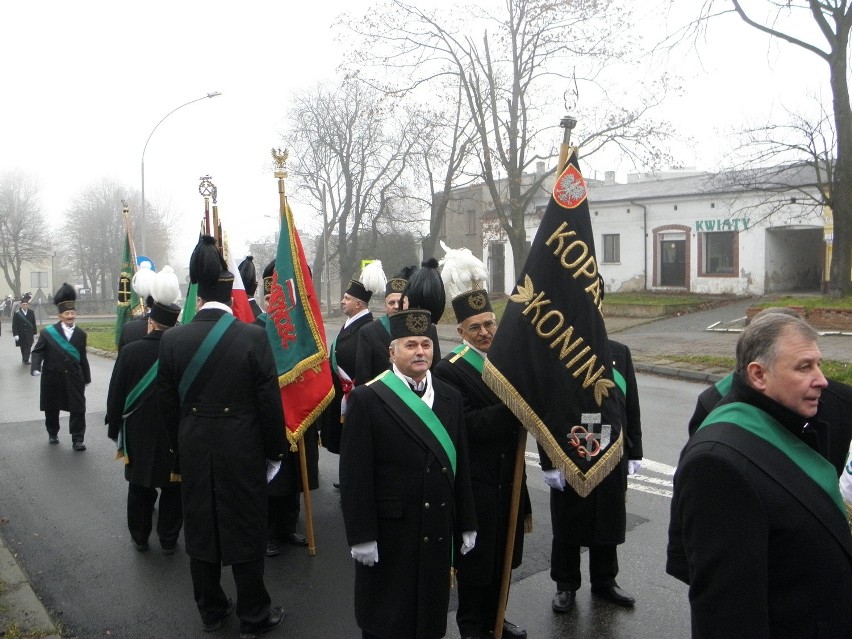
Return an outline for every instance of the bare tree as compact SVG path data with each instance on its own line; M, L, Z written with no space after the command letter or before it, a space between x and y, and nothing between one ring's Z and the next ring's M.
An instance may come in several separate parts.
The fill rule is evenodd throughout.
M48 236L45 232L46 226L38 198L39 188L37 179L33 176L18 170L10 170L0 175L0 268L15 297L20 298L22 291L21 272L23 263L33 259L43 258L50 255L50 245Z
M309 194L322 218L323 235L330 240L319 245L314 265L314 278L319 281L325 261L323 251L328 244L328 262L336 261L341 275L341 293L348 277L357 275L357 265L363 250L363 238L379 232L383 220L390 222L393 201L404 196L400 183L418 138L415 122L406 109L394 109L395 105L375 90L359 82L345 80L337 86L321 85L296 95L295 104L289 114L292 125L283 137L292 147L291 157L294 161L290 171Z
M833 167L829 180L834 228L832 259L830 270L829 293L839 296L852 293L852 159L845 156L852 152L852 112L848 83L849 34L852 27L852 5L846 0L763 0L758 3L760 9L746 10L740 0L707 0L702 7L698 25L706 26L708 20L726 14L734 13L744 22L758 31L811 53L826 63L829 71L833 126L836 133ZM805 31L801 25L817 26L813 41L794 34Z
M668 134L668 126L649 121L649 111L665 96L665 77L653 89L624 86L623 94L607 83L609 66L630 63L638 39L627 37L630 13L618 2L603 3L590 0L556 3L549 0L503 0L501 11L471 14L458 7L449 16L427 11L403 0L392 0L384 11L373 10L362 20L350 20L345 24L365 41L351 65L359 77L392 92L416 92L452 77L460 84L462 101L474 124L479 177L487 187L495 214L512 247L516 271L520 271L527 255L525 219L534 197L553 169L527 181L523 178L538 161L556 157L556 135L552 113L560 98L583 123L584 156L615 144L645 167L660 159L658 142ZM473 24L483 35L478 41L469 35ZM547 126L541 124L544 115L552 116ZM444 101L455 98L450 94L442 94Z

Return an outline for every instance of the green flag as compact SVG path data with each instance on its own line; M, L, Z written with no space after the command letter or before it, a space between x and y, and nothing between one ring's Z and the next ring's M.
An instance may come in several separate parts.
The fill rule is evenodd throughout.
M135 263L131 255L129 231L126 231L123 255L117 290L117 301L115 333L115 345L119 344L123 325L130 319L133 311L139 304L138 296L132 288L131 283L135 270Z
M181 316L181 324L188 324L193 319L197 309L197 284L194 283L189 285Z

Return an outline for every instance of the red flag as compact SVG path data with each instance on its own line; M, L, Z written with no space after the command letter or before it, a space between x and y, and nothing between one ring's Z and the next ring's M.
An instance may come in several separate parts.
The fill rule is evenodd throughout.
M272 347L278 373L285 418L286 433L290 442L295 445L306 430L330 402L334 394L325 337L325 332L319 303L301 243L293 222L292 213L287 205L282 219L274 273L265 327Z
M232 309L235 317L247 323L255 323L255 317L248 300L244 285L234 258L230 255L228 268L234 276L234 282L232 292Z

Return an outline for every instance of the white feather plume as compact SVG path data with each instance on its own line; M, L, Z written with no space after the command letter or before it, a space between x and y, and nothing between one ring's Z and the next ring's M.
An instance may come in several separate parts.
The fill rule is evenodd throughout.
M365 289L374 293L379 292L384 292L387 280L380 260L374 260L365 266L360 275L360 282L364 285Z
M181 296L179 282L178 278L171 266L164 266L160 271L154 274L150 293L156 302L167 305L177 303Z
M156 274L152 267L151 262L146 260L141 263L137 271L133 276L131 283L132 288L143 301L151 294L151 285Z
M471 290L487 288L488 274L485 264L467 248L452 249L442 241L440 243L446 254L439 263L442 267L441 275L447 295L450 300L463 293Z

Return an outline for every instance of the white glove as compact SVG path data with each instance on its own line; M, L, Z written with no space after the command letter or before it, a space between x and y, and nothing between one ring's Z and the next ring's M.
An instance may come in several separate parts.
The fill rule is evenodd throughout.
M278 473L281 467L281 461L275 461L267 459L266 462L266 479L267 483L270 483Z
M39 376L41 375L41 371L37 370L35 370L31 372L32 377L33 376Z
M477 532L475 531L467 531L462 533L462 538L463 542L460 551L462 555L465 555L475 547Z
M552 489L563 491L565 487L566 483L564 475L561 470L557 469L543 471L544 479L545 483Z
M352 558L362 564L370 567L379 561L377 542L376 540L353 545L350 549Z
M639 472L642 465L642 460L640 459L638 460L628 460L628 475L633 475Z
M14 339L16 342L19 341L19 335L15 335L14 338Z
M850 446L850 452L847 458L847 462L841 475L839 481L839 489L844 502L848 505L852 504L852 446Z

